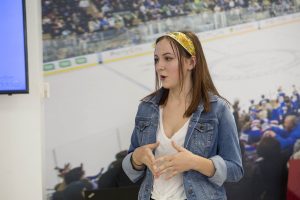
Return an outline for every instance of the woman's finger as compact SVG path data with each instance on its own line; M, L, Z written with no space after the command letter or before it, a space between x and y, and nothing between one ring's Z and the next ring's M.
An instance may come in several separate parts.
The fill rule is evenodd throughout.
M172 178L178 174L179 173L175 170L170 173L168 173L169 175L164 179L168 180Z
M168 162L172 161L173 156L171 155L165 155L167 156L162 156L156 159L155 162L157 165L160 165L161 163Z
M145 145L147 147L151 149L152 150L156 149L159 145L159 142L154 143Z
M151 162L151 164L154 164L155 162L155 158L151 150L149 149L148 148L147 154L148 158Z
M160 171L158 171L158 175L168 174L173 172L173 167L171 166L169 167L168 167Z
M168 159L166 159L162 161L158 164L157 163L158 167L158 170L157 170L159 174L163 174L164 173L163 171L173 166L172 161Z
M185 151L185 148L182 147L178 145L173 141L171 143L174 149L175 149L179 152Z

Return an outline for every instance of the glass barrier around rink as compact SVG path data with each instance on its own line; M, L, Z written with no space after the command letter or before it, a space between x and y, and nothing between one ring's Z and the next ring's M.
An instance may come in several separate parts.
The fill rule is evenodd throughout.
M224 12L203 12L199 14L169 18L157 21L151 21L129 29L124 27L99 32L85 33L81 35L71 36L63 36L58 39L43 40L43 59L44 63L67 58L115 49L128 46L140 44L148 42L153 42L158 35L167 32L177 30L190 30L197 33L245 23L274 17L299 12L300 8L299 6L292 7L285 4L277 5L273 4L260 8L253 6L248 7L247 9L237 8Z

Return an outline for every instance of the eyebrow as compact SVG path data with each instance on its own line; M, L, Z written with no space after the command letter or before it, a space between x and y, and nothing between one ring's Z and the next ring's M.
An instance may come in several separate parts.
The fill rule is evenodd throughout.
M164 56L169 54L172 55L174 54L168 52L166 53L161 54ZM156 56L157 56L157 54L153 55Z

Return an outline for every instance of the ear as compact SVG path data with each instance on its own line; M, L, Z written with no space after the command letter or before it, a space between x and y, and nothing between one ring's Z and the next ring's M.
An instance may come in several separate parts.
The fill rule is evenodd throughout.
M195 67L196 63L196 58L197 57L193 56L189 59L188 60L188 70L190 70L190 71Z

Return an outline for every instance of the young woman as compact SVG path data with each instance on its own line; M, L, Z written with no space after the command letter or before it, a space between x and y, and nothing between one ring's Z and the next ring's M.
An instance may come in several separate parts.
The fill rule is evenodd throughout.
M143 99L138 108L135 121L135 126L132 135L130 148L127 155L123 161L123 169L130 179L134 182L144 177L139 194L139 200L182 200L186 199L191 200L226 199L226 195L223 185L224 181L239 181L243 175L243 171L237 131L233 116L226 100L219 95L212 81L198 36L191 32L183 31L169 33L158 38L155 44L154 58L156 74L156 91Z

